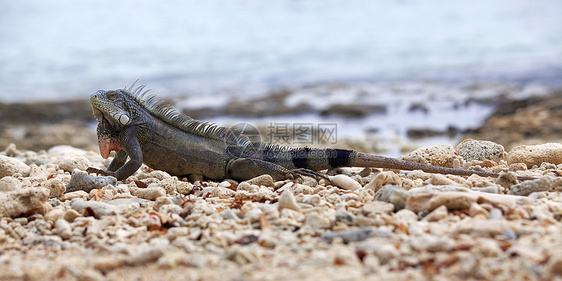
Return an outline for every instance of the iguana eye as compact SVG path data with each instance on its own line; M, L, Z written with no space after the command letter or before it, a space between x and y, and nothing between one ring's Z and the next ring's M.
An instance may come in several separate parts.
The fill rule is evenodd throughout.
M110 92L108 93L108 97L110 100L114 100L117 96L116 92Z

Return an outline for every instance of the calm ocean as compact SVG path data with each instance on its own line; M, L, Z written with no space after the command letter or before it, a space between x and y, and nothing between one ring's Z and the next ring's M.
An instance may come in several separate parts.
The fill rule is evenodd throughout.
M164 96L222 95L232 93L260 94L271 88L296 86L310 83L368 81L498 81L514 83L535 83L558 86L562 85L562 0L534 0L418 1L318 0L300 1L278 0L208 0L202 1L76 0L0 0L0 102L73 99L86 97L97 89L121 87L139 78Z

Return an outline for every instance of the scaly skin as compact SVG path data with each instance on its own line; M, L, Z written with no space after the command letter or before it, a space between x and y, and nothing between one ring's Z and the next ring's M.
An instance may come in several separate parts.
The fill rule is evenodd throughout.
M176 111L169 106L155 100L153 95L142 92L144 85L133 91L132 88L107 91L100 90L91 96L90 101L95 116L98 121L98 141L102 158L108 158L111 151L118 151L106 172L96 168L88 168L88 172L114 176L119 180L123 180L135 173L143 163L152 168L165 171L172 175L181 176L196 174L215 180L230 178L237 180L246 180L264 174L269 174L276 179L290 178L301 175L322 176L315 171L340 167L373 167L406 170L420 170L432 173L497 177L499 174L433 166L349 150L338 149L292 148L257 142L251 142L246 137L228 129L193 119Z

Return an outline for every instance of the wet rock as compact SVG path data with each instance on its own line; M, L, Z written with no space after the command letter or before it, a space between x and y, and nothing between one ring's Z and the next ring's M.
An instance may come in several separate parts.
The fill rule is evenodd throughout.
M342 174L341 174L333 176L329 176L330 181L335 185L341 188L346 190L350 190L354 191L360 189L361 185L356 181L350 177Z
M509 151L508 164L523 163L527 165L527 167L532 167L535 165L540 166L543 162L547 162L553 164L562 164L562 144L558 143L546 143L548 144L534 145L523 145L517 146L513 148Z
M2 178L8 176L14 176L18 174L19 174L25 177L29 176L31 169L30 167L21 161L17 159L10 157L0 155L0 178Z
M108 185L116 185L117 181L115 177L109 176L90 176L87 172L75 169L72 173L71 178L69 182L66 186L66 193L75 191L82 190L89 193L92 189L100 189Z
M497 162L507 159L507 153L502 145L489 141L484 141L468 139L460 143L456 148L458 155L468 162L475 160L480 161L489 160Z
M376 114L385 113L387 110L385 106L377 105L370 105L348 104L335 104L326 109L319 112L322 116L333 115L340 115L347 118L358 118L363 117L369 114Z

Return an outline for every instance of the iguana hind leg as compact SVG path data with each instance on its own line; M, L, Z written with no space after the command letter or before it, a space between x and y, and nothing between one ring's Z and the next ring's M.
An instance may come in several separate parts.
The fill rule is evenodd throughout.
M290 172L289 170L279 165L269 162L255 159L245 158L239 158L231 160L226 167L226 171L227 177L240 181L247 180L256 177L260 175L267 174L271 175L275 180L279 180L287 178Z
M238 158L230 161L228 164L226 169L227 177L241 181L246 180L265 174L271 175L275 180L292 179L302 176L319 177L326 178L326 176L318 172L311 170L302 168L290 170L280 165L262 160L246 158Z

